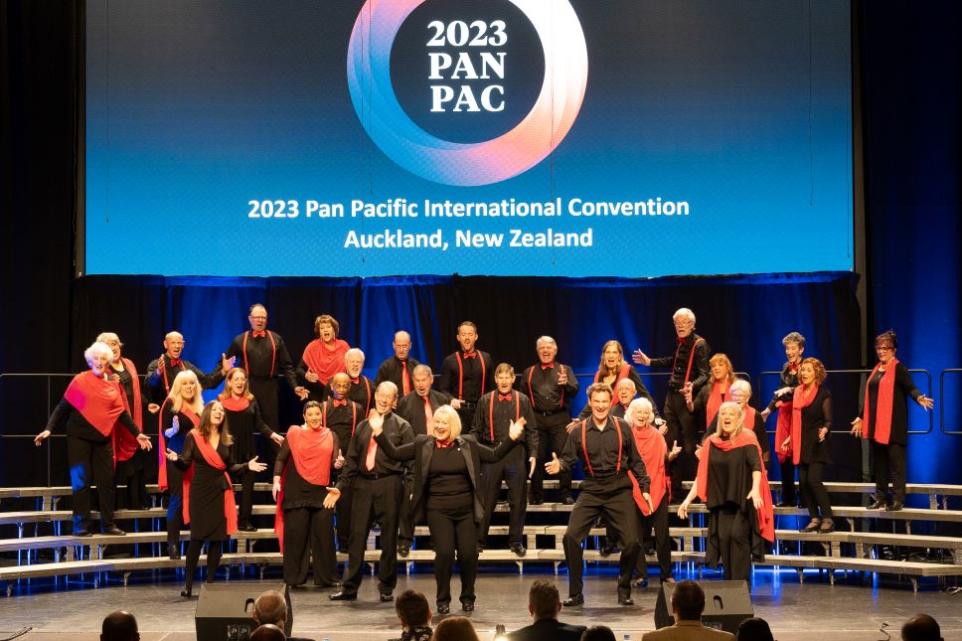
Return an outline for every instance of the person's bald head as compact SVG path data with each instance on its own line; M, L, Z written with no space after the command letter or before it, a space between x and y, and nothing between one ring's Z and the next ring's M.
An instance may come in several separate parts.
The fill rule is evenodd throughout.
M132 614L126 611L116 611L106 616L102 624L102 632L100 637L101 641L139 641L140 637L136 620Z
M268 590L257 597L255 601L252 616L255 621L260 624L272 624L283 628L286 622L287 612L287 605L286 600L283 594L276 590Z
M283 630L274 624L263 624L256 628L249 637L250 641L286 641L286 636Z

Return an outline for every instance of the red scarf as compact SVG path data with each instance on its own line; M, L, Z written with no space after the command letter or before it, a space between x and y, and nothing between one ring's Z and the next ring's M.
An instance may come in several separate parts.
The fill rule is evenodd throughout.
M207 464L219 471L223 471L228 490L224 490L224 512L227 524L226 530L228 535L232 535L237 531L238 519L236 504L231 480L227 471L227 467L222 458L210 444L201 434L198 428L193 428L190 433L194 439L195 445ZM184 473L183 487L183 517L185 525L190 523L189 505L190 501L190 489L194 474L195 466L194 464Z
M335 374L345 370L344 356L350 347L346 341L335 338L333 350L327 348L322 340L318 338L307 344L302 357L309 370L317 375L321 384L326 385Z
M896 369L899 361L893 357L886 366L886 369L878 385L877 406L877 413L873 433L873 439L880 444L889 444L891 433L892 414L896 373ZM872 427L870 411L868 383L877 373L881 366L879 362L873 369L865 386L862 423L862 438L868 439L869 432Z
M291 459L297 472L304 480L314 485L326 487L330 481L330 474L333 451L333 433L327 428L323 427L318 430L302 427L291 429L287 434L287 441L290 448L291 456L284 468L281 483L281 490L278 494L276 507L274 528L278 538L281 552L284 552L284 514L283 510L284 490Z
M120 416L124 413L125 409L121 387L117 382L105 379L89 370L75 376L70 383L64 394L64 399L76 410L100 433L105 437L110 437Z
M775 439L776 454L780 463L792 456L792 449L790 444L788 452L781 451L781 444L791 435L791 421L793 405L791 401L777 403L777 417Z
M637 430L632 427L632 432L636 446L643 460L650 479L650 488L649 492L653 508L657 510L661 502L666 495L670 496L670 478L665 473L665 458L667 454L667 446L663 436L658 430L652 427ZM643 499L639 484L633 473L629 471L629 475L633 488L633 499L643 515L647 516L651 514L647 504Z
M244 396L234 396L232 393L229 397L219 399L225 410L233 412L244 412L250 405L250 400Z
M727 394L727 388L731 386L726 384L725 380L722 382L713 382L710 391L706 406L706 427L710 427L712 422L716 416L720 405L725 401Z
M159 460L158 483L159 487L162 491L168 489L168 482L166 464L166 441L164 433L163 416L163 409L170 401L169 396L163 403L158 413L158 433L159 437L158 452ZM199 416L188 406L182 404L181 409L179 413L189 418L192 424L193 428L198 428L200 421ZM184 429L185 425L180 428Z
M119 385L126 410L130 413L139 431L143 432L142 421L142 403L140 381L137 371L132 361L126 358L121 358L124 366L131 376L133 399L127 399L123 385ZM127 461L141 448L135 437L126 429L114 429L113 447L116 460Z
M623 362L620 367L614 382L611 385L612 389L621 380L629 376L631 366L627 363ZM594 382L597 383L601 382L608 374L607 370L599 369L595 375Z
M756 448L760 462L763 461L761 449L754 432L743 428L733 439L726 440L715 434L706 439L699 462L696 480L697 494L703 501L707 501L708 493L708 481L710 452L712 447L727 452L739 447L750 446ZM774 542L775 535L774 526L774 513L767 473L763 464L759 489L762 501L762 508L754 510L758 529L763 538L770 542Z
M802 423L801 414L802 409L810 405L818 393L819 386L813 384L806 390L804 385L800 385L795 388L792 403L791 425L790 427L792 456L794 465L798 465L800 461L801 445L801 427Z

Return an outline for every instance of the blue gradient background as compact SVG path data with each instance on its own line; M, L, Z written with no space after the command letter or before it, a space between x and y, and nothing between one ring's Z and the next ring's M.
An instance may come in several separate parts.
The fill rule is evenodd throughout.
M631 276L831 271L853 268L850 20L848 2L788 2L573 0L590 52L588 84L583 107L570 133L547 160L513 179L485 187L450 187L423 180L394 165L367 137L351 105L344 71L348 40L361 2L257 1L154 2L87 0L86 273L239 276L358 276L424 274ZM437 219L305 219L248 220L250 199L314 199L329 202L398 198L466 201L527 200L639 200L657 197L691 202L690 217ZM454 229L504 233L507 229L581 231L594 228L594 247L569 249L455 249ZM427 232L443 227L450 250L349 250L342 247L348 228L365 234L399 228L411 232ZM524 66L508 60L509 73Z

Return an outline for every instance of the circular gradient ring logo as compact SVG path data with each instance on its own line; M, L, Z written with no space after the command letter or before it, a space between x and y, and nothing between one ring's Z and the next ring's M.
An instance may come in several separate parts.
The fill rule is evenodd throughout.
M584 96L587 81L588 61L584 35L574 10L568 0L509 0L530 19L539 37L544 51L545 71L542 86L532 109L516 126L497 138L477 143L459 143L443 140L429 134L411 120L399 103L393 89L390 71L390 58L393 42L404 21L424 0L366 0L354 25L348 50L347 75L352 102L359 119L370 137L389 158L410 172L434 182L462 186L478 186L504 181L526 171L546 158L566 136L578 115Z

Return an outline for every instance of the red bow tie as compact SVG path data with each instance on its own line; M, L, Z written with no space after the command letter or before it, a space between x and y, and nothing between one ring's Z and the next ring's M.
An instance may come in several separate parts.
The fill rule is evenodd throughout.
M352 384L359 384L359 377L356 377L351 379Z
M498 400L501 401L509 401L513 398L511 393L503 394L499 393L498 396Z
M344 399L333 399L333 406L335 407L346 406L348 400Z
M687 339L687 337L677 337L676 335L676 340L678 345L680 345L684 343Z
M477 356L477 351L473 351L469 353L463 353L463 358L467 359L472 358L476 358Z
M436 447L440 449L444 449L448 448L452 446L454 442L453 440L446 440L444 441L436 439L435 442Z
M252 337L257 338L261 338L266 337L266 330L253 330L252 333Z
M181 359L177 358L172 358L168 357L168 361L170 366L173 367L178 367L181 363Z
M549 363L542 363L541 365L541 369L544 370L549 369L553 369L555 365L553 361Z

